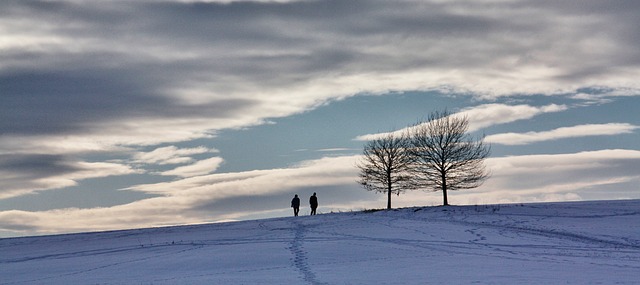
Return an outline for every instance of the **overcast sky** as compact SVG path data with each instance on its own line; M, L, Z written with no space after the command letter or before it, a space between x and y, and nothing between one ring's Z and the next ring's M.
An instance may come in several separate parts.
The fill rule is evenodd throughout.
M640 1L631 0L531 1L503 0L463 1L343 1L98 1L84 0L50 1L10 0L0 2L0 237L113 229L262 218L290 215L289 202L295 193L305 199L317 191L322 212L384 208L386 196L365 191L358 185L355 164L366 140L382 133L400 130L439 109L468 115L472 133L491 143L493 155L486 162L493 175L481 188L451 193L450 204L468 204L640 198L640 80ZM438 205L442 200L440 192L415 191L394 197L393 206Z

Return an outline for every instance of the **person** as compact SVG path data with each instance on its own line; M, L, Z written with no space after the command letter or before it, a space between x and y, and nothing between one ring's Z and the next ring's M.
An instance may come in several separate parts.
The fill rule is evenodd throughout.
M294 212L294 216L298 216L300 204L300 200L297 194L296 194L292 200L291 203L291 207L293 208Z
M317 197L315 191L312 196L311 196L309 201L311 209L311 211L310 215L316 215L316 210L318 206L318 202Z

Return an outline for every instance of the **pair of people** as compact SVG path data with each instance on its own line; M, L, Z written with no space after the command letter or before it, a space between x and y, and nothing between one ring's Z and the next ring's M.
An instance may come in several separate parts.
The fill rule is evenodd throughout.
M309 201L311 209L311 215L316 215L316 210L318 206L318 202L317 197L315 191L311 197L310 197ZM291 207L293 208L294 212L294 216L298 216L300 204L300 200L297 194L296 194L292 200L291 203Z

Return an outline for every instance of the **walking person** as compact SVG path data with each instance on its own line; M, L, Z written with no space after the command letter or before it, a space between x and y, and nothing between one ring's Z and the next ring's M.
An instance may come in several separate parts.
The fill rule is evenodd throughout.
M310 215L316 215L316 210L318 206L318 202L317 197L315 191L311 197L310 197L309 201L311 209L311 211Z
M294 212L294 216L298 216L300 204L300 200L297 194L296 194L292 200L291 203L291 207L293 208Z

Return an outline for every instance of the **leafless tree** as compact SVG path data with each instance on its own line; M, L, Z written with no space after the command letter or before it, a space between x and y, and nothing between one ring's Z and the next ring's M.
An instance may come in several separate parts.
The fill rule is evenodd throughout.
M383 137L369 141L364 147L363 158L357 165L360 170L360 180L358 181L366 190L379 192L387 194L387 209L391 209L391 199L392 193L399 194L408 188L407 183L410 179L408 171L412 158L406 151L408 141L406 135L398 135L390 133Z
M443 204L448 206L447 191L452 190L469 189L478 187L488 178L489 174L484 165L484 160L490 155L490 146L483 143L483 139L473 139L468 133L469 121L467 117L453 115L446 111L441 112L433 112L425 122L420 122L410 128L410 146L407 150L414 159L412 167L413 178L413 184L417 187L434 191L443 191Z

